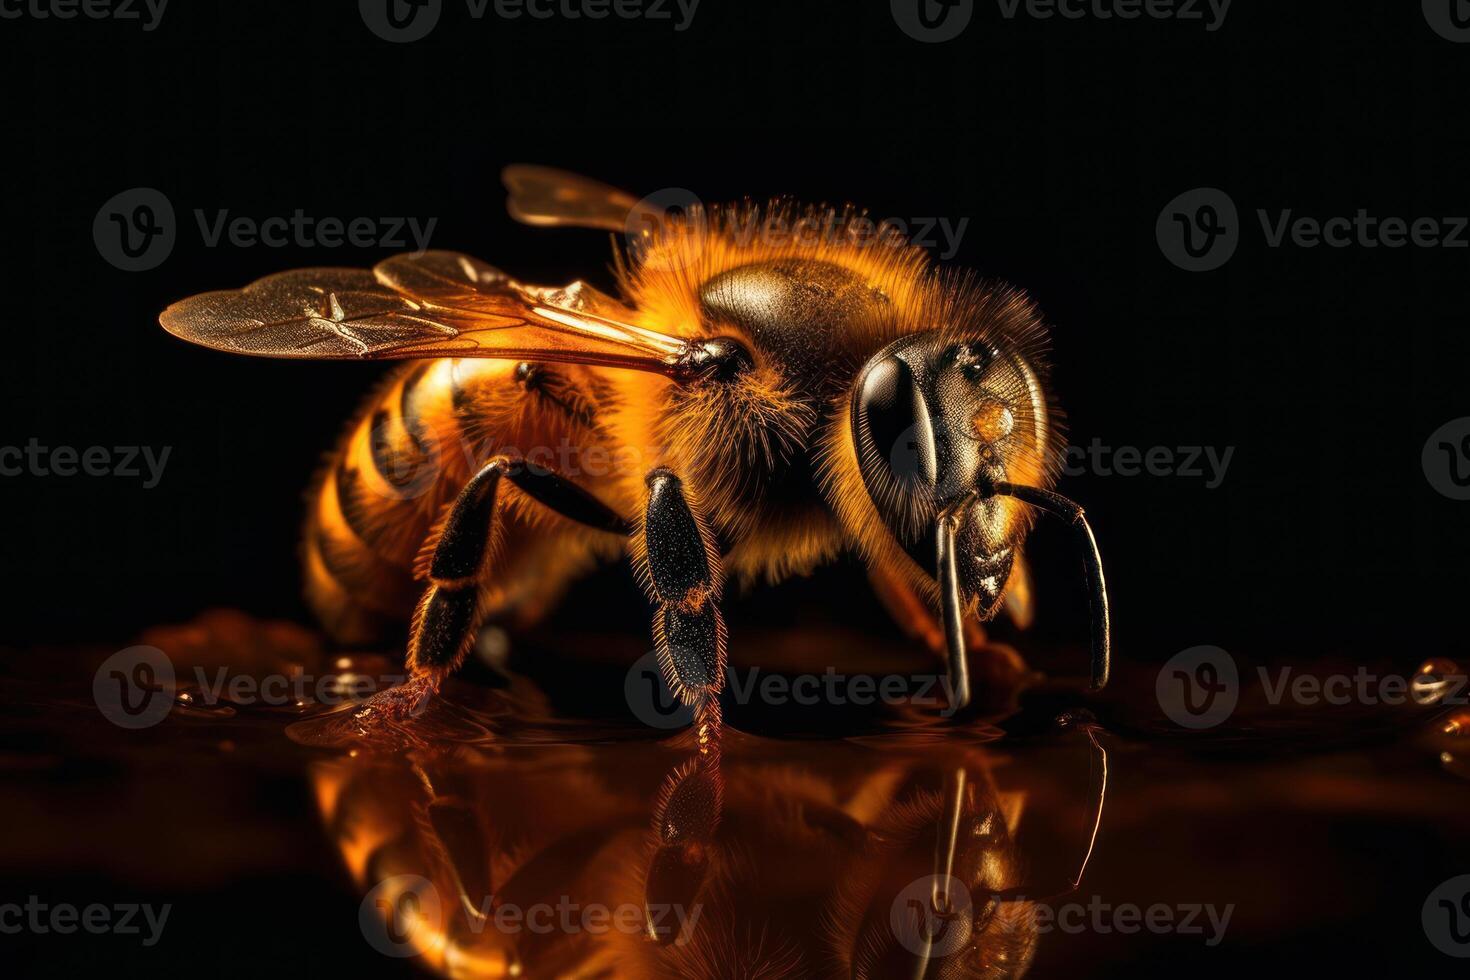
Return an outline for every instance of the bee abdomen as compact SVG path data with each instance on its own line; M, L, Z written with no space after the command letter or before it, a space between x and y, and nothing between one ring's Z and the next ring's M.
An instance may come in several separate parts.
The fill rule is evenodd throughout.
M390 375L355 417L310 491L303 552L308 600L329 631L346 642L380 638L389 626L406 623L421 587L412 574L422 544L442 510L467 477L477 452L475 412L469 389L485 384L489 367L507 375L510 366L483 361L465 368L462 362L441 360L410 363Z
M345 642L367 642L407 623L424 584L413 575L425 542L451 502L478 467L498 452L566 441L581 443L595 422L596 407L584 378L505 361L481 359L446 359L410 363L393 372L360 409L318 478L310 494L303 549L308 601L331 633Z

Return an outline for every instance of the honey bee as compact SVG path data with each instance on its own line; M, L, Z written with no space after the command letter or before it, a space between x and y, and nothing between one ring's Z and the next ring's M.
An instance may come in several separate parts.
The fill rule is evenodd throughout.
M438 250L392 257L367 271L322 267L275 274L240 289L200 294L167 307L159 322L178 338L232 353L281 358L409 361L388 375L355 418L312 489L303 550L309 602L330 632L344 642L363 642L409 620L407 698L432 694L463 659L487 616L525 624L545 614L574 575L626 552L654 606L653 633L664 678L704 730L717 730L728 640L719 602L725 580L778 582L855 549L867 561L876 592L898 620L945 658L955 701L971 701L967 653L1005 603L1020 623L1030 620L1030 589L1022 548L1037 511L1056 514L1076 529L1092 604L1091 685L1102 688L1109 671L1108 604L1098 549L1081 507L1054 491L1064 446L1045 361L1048 334L1033 303L1016 289L934 269L924 251L855 210L802 207L786 201L661 212L619 190L562 171L516 165L504 173L512 216L529 224L635 232L613 259L620 299L578 281L561 288L528 285L466 255Z

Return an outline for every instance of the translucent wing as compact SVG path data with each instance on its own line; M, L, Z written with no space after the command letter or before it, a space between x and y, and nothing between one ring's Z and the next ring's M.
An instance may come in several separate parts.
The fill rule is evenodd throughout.
M565 171L541 166L518 164L506 167L502 172L502 180L509 192L507 208L513 218L529 225L597 228L620 232L629 227L630 217L639 206L638 200L628 193L595 180Z
M688 345L685 341L623 322L631 311L580 282L561 289L524 286L493 267L458 253L435 251L391 257L369 271L337 268L304 269L272 275L240 289L204 293L171 305L159 317L164 328L182 339L216 349L255 356L315 359L396 359L446 357L478 357L566 361L672 374Z

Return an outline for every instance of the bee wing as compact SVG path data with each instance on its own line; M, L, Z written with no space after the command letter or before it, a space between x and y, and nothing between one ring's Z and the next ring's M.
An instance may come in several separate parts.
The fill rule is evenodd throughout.
M539 226L595 228L619 232L630 226L630 217L639 206L638 200L628 193L595 180L565 171L536 165L517 164L508 166L502 171L502 180L509 192L507 208L513 218L523 223Z
M580 282L561 289L523 286L493 267L458 253L433 251L390 258L371 271L339 268L302 269L268 276L241 289L203 293L171 305L159 316L162 326L177 337L215 349L254 356L314 359L399 359L445 357L479 357L562 361L670 373L686 342L621 321L631 311Z

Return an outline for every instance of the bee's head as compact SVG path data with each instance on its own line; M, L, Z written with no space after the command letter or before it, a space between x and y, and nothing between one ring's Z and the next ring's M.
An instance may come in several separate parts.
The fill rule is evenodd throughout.
M883 348L866 363L853 390L851 409L852 432L863 482L889 531L922 569L933 570L938 515L957 506L956 549L961 561L958 570L964 604L974 603L981 619L991 618L999 605L1020 543L1028 528L1027 508L1010 497L986 496L987 487L1004 482L1046 487L1054 477L1055 422L1048 407L1042 370L1028 351L1008 333L944 328L909 334Z

